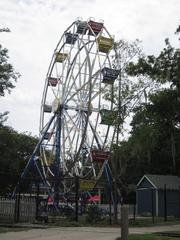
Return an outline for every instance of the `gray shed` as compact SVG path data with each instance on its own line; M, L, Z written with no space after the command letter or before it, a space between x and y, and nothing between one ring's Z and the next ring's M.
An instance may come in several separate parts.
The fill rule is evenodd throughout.
M152 215L161 217L166 216L164 215L169 216L180 217L180 179L178 176L162 175L144 175L138 183L137 186L137 210L138 214L143 215Z

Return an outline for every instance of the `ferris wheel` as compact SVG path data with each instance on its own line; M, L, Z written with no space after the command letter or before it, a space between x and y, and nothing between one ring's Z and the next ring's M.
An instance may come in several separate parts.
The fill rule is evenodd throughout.
M85 21L78 19L69 26L64 32L54 51L50 65L47 73L41 105L40 128L40 141L39 145L42 174L48 185L57 188L57 181L63 192L69 191L72 186L72 179L75 175L82 179L91 179L98 180L101 176L108 162L110 154L110 146L113 140L114 132L114 127L117 116L117 112L113 105L113 91L114 81L118 78L119 70L114 68L112 57L115 55L114 40L105 27L103 22L97 22L92 19ZM108 91L109 98L105 97Z

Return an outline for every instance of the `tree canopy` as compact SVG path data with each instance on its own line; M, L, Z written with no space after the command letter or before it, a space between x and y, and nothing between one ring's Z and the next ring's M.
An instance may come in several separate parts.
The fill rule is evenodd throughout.
M115 166L113 170L117 173L117 181L121 185L126 186L126 184L135 183L146 173L157 174L173 174L180 175L180 124L180 49L172 46L169 39L165 39L165 46L157 56L151 55L146 56L142 54L133 61L127 62L125 70L127 78L133 78L135 82L142 83L142 89L145 93L144 99L141 98L138 104L131 108L132 119L130 124L131 128L129 138L120 142L114 148L114 156L112 159L112 166ZM180 26L176 29L176 34L179 34L180 30ZM148 83L146 88L146 82Z
M20 175L22 172L38 141L38 139L34 137L27 133L19 133L11 128L12 127L2 126L1 124L0 129L0 189L1 193L5 193L10 192L12 193L13 189L17 183Z
M16 72L15 71L12 65L7 61L9 60L8 51L7 49L2 47L2 45L0 45L0 96L4 96L6 92L10 93L11 89L12 89L16 86L14 84L16 80L20 77L20 74Z

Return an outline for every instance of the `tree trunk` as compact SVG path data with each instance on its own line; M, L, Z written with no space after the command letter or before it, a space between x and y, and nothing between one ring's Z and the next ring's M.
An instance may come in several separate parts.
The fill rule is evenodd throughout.
M151 152L149 148L147 151L147 155L148 165L148 169L151 169Z

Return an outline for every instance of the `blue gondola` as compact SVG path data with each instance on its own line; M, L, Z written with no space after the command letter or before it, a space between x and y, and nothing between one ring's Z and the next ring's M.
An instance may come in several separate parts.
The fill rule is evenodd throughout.
M116 80L119 74L119 70L112 69L110 68L104 67L102 70L103 79L102 82L108 84L113 84L115 80L115 78Z
M78 34L73 34L69 32L67 32L66 34L65 32L66 42L68 44L73 44L74 45L78 38Z
M44 134L44 140L49 140L51 134L49 132L46 132L45 136Z

